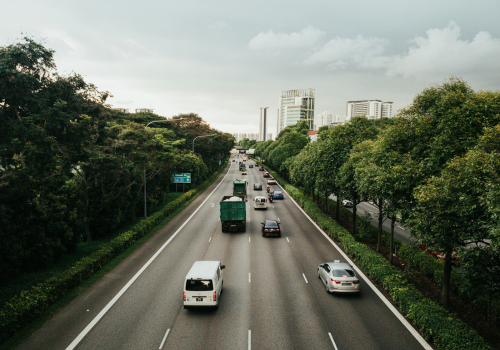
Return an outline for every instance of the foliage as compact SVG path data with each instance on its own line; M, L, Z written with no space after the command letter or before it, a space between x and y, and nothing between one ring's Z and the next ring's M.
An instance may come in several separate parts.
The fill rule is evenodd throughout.
M214 130L196 114L182 115L173 118L185 120L171 121L151 113L126 114L110 110L105 104L109 92L101 92L78 75L61 76L57 73L52 51L30 38L25 38L24 42L0 48L0 165L0 238L2 242L0 249L0 272L6 281L13 275L50 265L64 254L72 251L78 242L106 236L115 228L143 213L144 203L144 172L146 172L148 206L160 204L171 183L171 176L174 171L190 172L195 186L210 176L233 147L234 139L231 135ZM196 153L191 152L194 137L208 134L215 136L196 140Z
M373 251L368 247L359 242L343 228L321 210L295 187L280 178L280 183L285 186L287 194L297 201L306 212L327 234L341 243L344 250L371 278L380 284L391 296L402 312L422 333L427 341L433 342L438 349L489 349L488 344L474 331L436 303L427 299L413 286L407 280L405 275L394 267L379 254Z
M35 286L31 289L23 292L13 298L0 309L0 344L16 331L27 324L47 309L49 305L64 295L68 289L78 286L112 259L124 251L179 208L184 205L204 191L220 174L227 164L227 160L219 170L197 188L189 191L168 204L164 208L113 239L108 243L103 245L99 250L77 262L73 267Z

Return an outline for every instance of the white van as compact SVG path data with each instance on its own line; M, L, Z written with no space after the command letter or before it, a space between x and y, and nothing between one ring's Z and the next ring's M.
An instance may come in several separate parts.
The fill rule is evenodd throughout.
M254 198L254 209L263 209L267 210L267 198L263 196L258 196Z
M185 279L183 296L184 308L186 309L194 307L211 307L217 309L218 307L220 295L223 287L223 275L222 271L225 267L225 265L221 265L220 261L196 261L191 268Z

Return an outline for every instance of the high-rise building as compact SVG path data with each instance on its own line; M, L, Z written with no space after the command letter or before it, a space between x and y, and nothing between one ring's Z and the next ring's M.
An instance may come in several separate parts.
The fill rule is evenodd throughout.
M316 115L314 119L314 130L318 130L320 127L330 125L333 123L336 123L340 121L339 118L338 114L326 111Z
M379 119L383 117L392 118L392 106L393 102L383 102L380 100L363 100L359 101L347 101L347 116L349 119L355 116L365 115L369 119Z
M260 108L259 128L259 141L266 141L266 137L267 125L266 126L267 120L267 111L268 107L264 107L266 108Z
M272 133L267 133L266 136L266 140L272 140Z
M314 119L315 89L308 88L310 89L305 89L282 91L280 99L279 121L278 126L278 133L288 126L292 126L303 120L307 121L309 125L309 129L313 129Z

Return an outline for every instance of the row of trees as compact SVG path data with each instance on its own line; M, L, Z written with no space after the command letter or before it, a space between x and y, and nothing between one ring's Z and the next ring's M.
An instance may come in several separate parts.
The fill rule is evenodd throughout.
M25 38L23 42L0 48L0 242L0 273L4 276L50 264L65 253L74 249L79 242L102 238L128 220L142 215L144 208L144 171L147 179L147 203L149 208L162 202L171 185L173 172L191 172L194 185L204 181L219 166L219 162L228 154L234 143L233 137L213 129L196 114L178 115L172 119L183 119L174 122L150 113L126 114L111 110L105 103L109 93L99 91L77 74L62 76L57 74L52 51L30 38ZM193 139L201 135L213 135L213 137L196 139L196 153L191 152Z
M477 262L466 266L469 272L478 278L489 279L495 265L490 262L499 257L500 171L500 92L473 91L463 80L452 78L440 85L426 89L414 98L413 102L390 121L372 121L362 117L353 118L348 124L320 131L319 142L309 143L305 141L301 125L283 130L278 140L259 143L255 153L268 161L295 184L313 193L317 191L327 197L332 194L353 201L355 214L357 204L362 201L372 201L379 209L379 233L377 249L380 249L383 217L391 218L393 226L397 217L421 241L446 254L444 269L443 306L448 307L449 297L452 252L472 243L484 242L482 246L462 253L464 262ZM490 269L476 263L482 260L477 256L484 256ZM356 226L354 214L353 231ZM392 258L392 236L391 232L391 254Z

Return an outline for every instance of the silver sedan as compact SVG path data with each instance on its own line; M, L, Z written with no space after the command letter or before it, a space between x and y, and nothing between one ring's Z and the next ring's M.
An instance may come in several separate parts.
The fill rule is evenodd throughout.
M324 284L327 292L355 293L359 293L359 281L350 265L346 263L341 263L339 259L332 262L326 263L318 266L318 277Z

